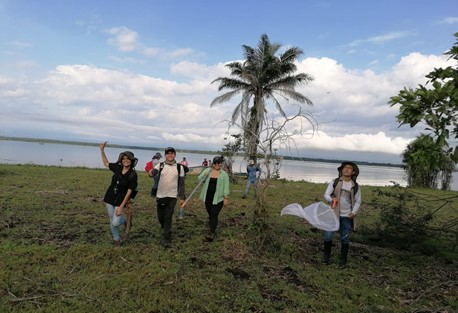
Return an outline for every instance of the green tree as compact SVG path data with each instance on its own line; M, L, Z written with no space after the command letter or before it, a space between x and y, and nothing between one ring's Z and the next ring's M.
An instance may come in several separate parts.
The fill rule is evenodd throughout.
M436 188L438 177L440 170L440 162L443 157L443 152L442 147L437 145L431 136L425 135L421 135L410 143L405 150L402 155L404 167L407 175L407 182L409 187L417 187Z
M256 161L259 141L267 110L266 101L271 100L275 105L282 117L287 117L280 104L279 97L286 99L292 99L300 103L312 104L311 100L294 89L297 85L310 82L314 79L308 74L302 73L295 74L297 67L294 63L303 52L299 47L290 47L280 54L281 44L271 43L267 35L263 34L256 48L243 45L245 61L241 62L233 62L226 65L231 71L230 77L219 77L212 82L219 82L218 91L230 90L212 100L211 106L226 102L237 96L242 97L233 112L231 122L235 123L240 116L246 152L249 157ZM252 105L250 107L251 99L253 99Z
M458 162L458 146L453 147L452 142L458 138L458 36L458 32L454 34L457 41L445 55L450 55L449 60L452 59L454 64L445 68L438 68L426 75L428 80L424 87L421 83L416 89L408 88L401 90L397 96L391 97L389 103L393 106L400 103L400 112L397 116L397 120L401 125L408 124L413 127L422 122L427 125L426 129L434 134L436 142L440 145L449 147L450 158L456 163Z
M224 160L227 172L229 175L232 182L234 182L235 181L233 173L233 166L234 158L241 149L242 141L241 134L232 134L233 141L231 141L224 145L222 149L221 154L224 158ZM229 138L224 138L227 139Z

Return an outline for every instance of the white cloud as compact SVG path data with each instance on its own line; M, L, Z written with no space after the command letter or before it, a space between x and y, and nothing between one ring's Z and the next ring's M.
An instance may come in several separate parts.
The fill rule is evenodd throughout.
M441 23L446 24L453 24L458 23L458 17L448 17L444 19L441 22Z
M391 41L404 38L410 36L411 34L410 32L406 31L399 31L397 32L392 32L385 34L374 36L364 39L359 39L352 42L348 44L348 46L353 47L360 46L367 43L382 44ZM354 52L353 48L351 51Z
M382 35L372 37L367 39L368 40L365 41L379 44L385 42L394 40L404 38L410 35L410 33L406 31L401 31L397 32L393 32Z
M155 77L85 65L60 65L38 81L18 81L5 76L0 77L0 105L2 109L1 134L28 132L30 136L39 136L40 132L52 132L59 138L75 138L95 142L106 139L112 142L129 143L133 140L138 144L174 145L179 147L216 150L222 147L223 137L227 135L227 123L222 121L229 119L239 98L210 109L209 103L218 95L216 84L210 84L213 79L229 74L223 63L212 66L185 61L171 65L170 71L173 75L184 80L180 82ZM413 87L425 82L424 76L435 67L450 65L445 57L412 53L402 58L391 70L378 74L371 71L351 71L331 58L307 58L298 63L298 71L310 74L316 79L307 86L301 86L298 90L308 96L315 104L307 109L319 122L318 133L311 138L306 134L294 137L295 145L300 152L312 149L329 150L379 152L399 155L409 141L417 135L421 129L399 128L396 119L398 109L387 104L391 96L395 95L405 86ZM297 113L297 106L292 103L282 103L283 110L290 115ZM287 126L290 131L301 127L298 120ZM269 114L276 114L271 104L268 108ZM305 124L305 131L310 131L310 126Z
M223 76L227 76L230 74L229 70L225 66L225 64L221 63L211 67L206 66L206 65L193 62L185 61L184 61L171 65L170 70L172 74L185 77L191 78L204 79L212 81L217 77Z
M112 36L108 40L108 44L115 46L119 50L125 52L129 52L135 50L137 46L138 37L138 33L126 27L114 27L116 28L111 28L104 31Z
M178 49L170 52L170 55L174 58L181 57L185 56L190 55L195 52L193 51L195 50L188 48L181 48L183 49Z
M404 138L398 137L392 138L388 136L383 132L379 132L372 134L355 133L338 136L330 136L323 132L319 131L311 138L303 141L297 140L298 148L305 149L316 149L334 151L339 151L343 150L348 151L379 152L394 154L399 154L404 150L406 146L412 139L410 138Z
M158 56L161 52L161 50L157 48L151 47L145 47L143 50L143 54L148 57L153 57Z
M138 52L147 58L153 58L158 57L164 59L178 59L197 54L192 48L182 48L174 50L168 50L156 47L146 46L141 42L138 33L126 27L114 27L103 31L111 36L107 39L107 43L113 46L118 50L124 53L131 53ZM144 63L144 62L133 57L123 58L113 56L112 59L118 62L133 63Z

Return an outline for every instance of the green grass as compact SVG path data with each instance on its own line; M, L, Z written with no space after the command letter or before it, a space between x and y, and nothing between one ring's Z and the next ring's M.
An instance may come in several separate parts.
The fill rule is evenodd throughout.
M369 204L377 200L374 187L362 186L364 204L358 222L360 231L352 234L348 268L338 268L338 248L333 246L332 265L322 265L322 233L297 217L280 215L281 208L290 203L297 202L305 205L322 199L326 185L301 182L275 181L268 191L269 239L260 247L259 236L251 229L255 202L252 195L242 201L243 182L232 185L231 204L221 212L216 241L212 243L205 242L207 214L197 194L189 201L184 221L173 220L172 248L166 250L159 245L160 227L156 217L155 202L149 196L150 180L145 173L139 172L140 191L134 205L133 229L122 247L113 247L106 212L102 200L111 176L109 170L0 164L0 312L377 312L454 312L458 310L457 251L452 242L443 237L431 238L424 244L435 249L424 255L421 249L398 250L389 246L381 247L371 236L371 232L381 213ZM434 224L439 226L448 220L458 217L458 201L452 202L437 214ZM427 194L429 199L456 198L457 193L434 190L418 190L419 194ZM196 176L187 176L188 194L196 185Z

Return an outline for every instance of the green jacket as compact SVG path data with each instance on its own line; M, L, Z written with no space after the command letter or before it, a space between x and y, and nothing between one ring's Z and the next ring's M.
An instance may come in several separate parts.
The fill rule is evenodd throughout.
M228 174L224 170L220 170L220 174L217 180L217 184L215 193L212 204L217 204L222 201L229 195L230 191L230 183ZM199 199L205 202L207 192L210 179L209 179L208 175L211 175L212 168L207 168L201 172L198 177L199 183L203 179L205 179L201 193Z

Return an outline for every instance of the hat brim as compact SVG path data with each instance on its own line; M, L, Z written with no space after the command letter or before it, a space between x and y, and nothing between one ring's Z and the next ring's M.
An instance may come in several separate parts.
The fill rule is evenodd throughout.
M122 159L123 156L127 156L131 162L132 163L131 166L133 168L137 165L138 161L138 158L134 157L134 155L133 153L129 151L121 152L118 158L118 163L121 163Z
M359 174L359 168L354 162L348 161L344 161L337 169L340 174L344 166L349 165L351 165L353 167L354 175L351 176L355 176L355 179Z

